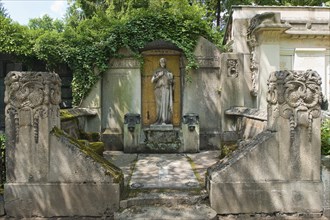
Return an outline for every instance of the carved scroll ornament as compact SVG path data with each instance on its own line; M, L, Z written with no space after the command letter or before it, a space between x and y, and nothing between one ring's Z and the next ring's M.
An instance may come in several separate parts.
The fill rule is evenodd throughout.
M10 72L5 79L5 85L6 89L5 94L6 116L11 122L10 129L14 129L17 143L19 140L18 136L19 130L19 112L24 110L24 112L31 113L32 126L34 130L35 142L38 143L39 123L39 119L48 117L49 112L53 110L57 111L59 107L58 106L61 100L61 81L59 77L56 73L40 72ZM51 105L55 108L50 108Z
M321 79L317 72L312 70L302 71L292 71L286 70L284 71L277 71L272 73L268 81L268 90L267 97L269 112L272 112L273 117L282 117L290 120L291 139L293 137L294 131L298 125L302 125L308 127L310 140L312 136L312 126L313 118L317 118L320 117L321 111L320 105L322 101L321 84ZM305 118L300 115L301 112L306 113L307 117Z
M256 52L258 50L256 49L258 45L257 42L255 35L248 35L248 44L250 52L250 67L249 65L251 76L251 82L252 86L250 92L252 96L257 96L259 89L259 83L258 85L259 79L259 65Z

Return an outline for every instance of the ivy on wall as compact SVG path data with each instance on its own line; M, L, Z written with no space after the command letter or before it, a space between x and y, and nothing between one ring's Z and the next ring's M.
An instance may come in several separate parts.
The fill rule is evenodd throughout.
M169 8L160 7L132 11L128 14L119 18L115 18L108 14L100 14L81 21L72 25L66 24L63 31L56 30L29 28L13 22L9 18L0 17L0 52L13 54L24 60L32 60L37 59L46 63L49 71L53 71L58 64L65 63L70 67L73 72L73 79L72 86L74 103L78 105L84 97L85 97L104 71L108 69L109 58L117 56L117 52L120 48L125 47L130 48L139 57L139 49L143 48L148 42L159 39L170 41L181 49L184 53L188 61L187 69L196 68L197 66L193 53L198 37L202 36L214 42L220 42L220 34L212 29L207 20L203 18L204 13L203 8L195 6L185 6L185 10L180 11Z
M321 154L326 155L330 155L330 119L326 119L322 122L321 127Z

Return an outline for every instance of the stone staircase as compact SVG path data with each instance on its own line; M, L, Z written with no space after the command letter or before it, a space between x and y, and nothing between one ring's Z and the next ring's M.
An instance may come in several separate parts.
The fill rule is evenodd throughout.
M180 190L174 190L167 189L165 190L150 190L137 193L133 191L129 197L121 201L121 210L115 214L114 218L115 220L142 219L205 219L216 219L217 213L208 206L208 197L206 191L189 191L183 192Z
M114 219L118 220L141 219L155 219L159 220L166 219L178 219L182 220L205 219L217 219L217 214L209 205L208 194L205 189L204 182L206 168L212 163L216 162L218 153L210 152L206 152L198 154L126 154L118 152L105 152L104 157L123 169L125 180L125 190L126 194L120 203L120 210L114 214Z

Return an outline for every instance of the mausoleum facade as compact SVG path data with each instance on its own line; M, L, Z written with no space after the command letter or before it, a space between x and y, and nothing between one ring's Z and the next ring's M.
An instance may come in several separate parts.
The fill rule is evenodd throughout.
M252 6L234 6L228 23L223 43L234 53L238 53L244 55L244 80L240 95L243 99L240 104L244 106L260 108L265 109L267 105L265 97L267 90L267 80L271 72L281 70L304 70L311 69L317 71L322 79L322 92L325 98L329 100L330 96L330 11L329 7L286 7Z
M145 133L156 120L156 107L153 83L151 81L153 71L158 67L160 58L166 58L169 71L173 74L173 110L171 124L180 130L174 135L181 136L183 117L187 114L193 114L198 116L198 133L201 149L217 149L225 142L234 142L242 136L239 130L246 125L246 121L239 121L236 116L242 116L247 114L251 117L260 121L252 126L249 134L242 134L247 137L252 137L265 128L267 103L266 99L267 91L267 81L271 72L283 70L295 70L304 71L311 69L319 73L322 81L323 108L330 108L325 104L330 97L330 28L329 23L330 9L326 7L281 7L259 6L233 6L227 26L223 43L228 51L223 52L209 41L201 37L198 42L194 54L199 67L187 73L185 70L187 61L182 51L171 43L161 40L157 40L148 44L141 51L143 62L135 58L132 52L125 48L121 50L122 58L112 58L109 62L109 70L105 72L88 97L83 101L82 106L94 109L98 112L98 117L90 120L86 125L86 130L100 131L108 149L124 150L124 119L126 114L138 114L141 130L135 134L139 139L134 141L145 142L150 132ZM249 109L253 109L252 113L247 113Z

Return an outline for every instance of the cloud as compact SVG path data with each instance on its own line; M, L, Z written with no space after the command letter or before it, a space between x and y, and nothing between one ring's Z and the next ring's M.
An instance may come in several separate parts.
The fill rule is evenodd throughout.
M50 8L52 12L56 13L57 14L61 15L65 13L66 5L66 1L61 0L57 0L53 2Z

